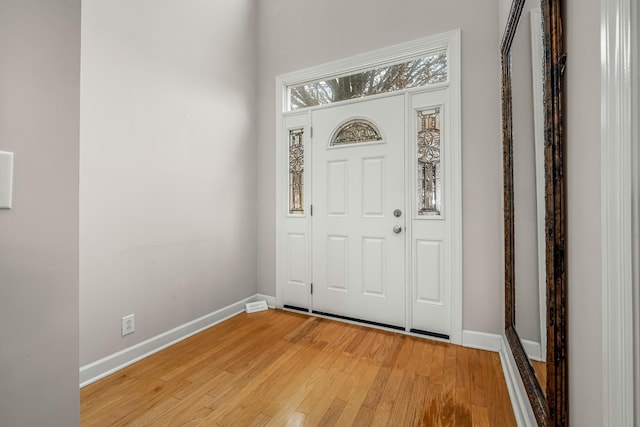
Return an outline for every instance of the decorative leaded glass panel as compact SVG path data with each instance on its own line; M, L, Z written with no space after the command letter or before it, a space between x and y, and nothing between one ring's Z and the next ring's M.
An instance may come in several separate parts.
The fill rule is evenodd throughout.
M388 65L345 76L305 83L297 86L289 87L289 110L292 110L326 104L378 94L425 86L447 81L448 75L448 64L446 52L439 52L425 57L414 59L403 63Z
M304 154L303 135L304 131L301 127L300 129L289 130L289 212L292 214L304 214Z
M417 197L418 215L429 215L433 216L440 215L442 210L441 193L441 175L440 114L440 108L430 108L432 109L418 111L417 154L418 181L417 184Z
M342 145L369 142L373 142L382 140L380 133L376 126L368 120L360 119L354 119L345 123L335 132L330 142L330 146Z

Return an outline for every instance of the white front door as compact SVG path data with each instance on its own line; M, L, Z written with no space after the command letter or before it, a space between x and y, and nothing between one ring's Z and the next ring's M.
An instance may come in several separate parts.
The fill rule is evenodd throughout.
M462 241L460 33L455 31L404 45L399 49L386 49L277 77L276 216L276 305L287 309L328 314L398 327L410 332L444 338L458 344L462 342ZM447 57L446 79L432 85L332 103L299 108L292 104L292 90L306 82L321 82L329 76L344 76L363 67L384 66L404 58L428 57L438 51ZM338 144L330 144L335 132L352 120L376 128L381 137L368 141L353 141L340 136ZM353 126L345 132L356 140L369 131Z
M313 205L312 228L312 270L313 284L312 311L393 326L405 329L405 241L406 235L404 146L405 142L405 98L401 95L321 109L311 112L311 123L313 128L312 147L312 185Z

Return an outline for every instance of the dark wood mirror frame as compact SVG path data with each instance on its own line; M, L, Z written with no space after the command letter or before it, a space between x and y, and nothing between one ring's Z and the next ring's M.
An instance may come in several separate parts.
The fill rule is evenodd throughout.
M567 306L566 280L565 215L564 141L562 116L563 98L562 83L566 55L563 50L561 15L562 0L541 0L544 42L544 128L545 203L547 336L547 384L540 384L515 328L515 291L513 151L510 51L525 0L513 0L509 18L501 46L502 85L504 196L505 280L505 332L537 421L540 426L568 426Z

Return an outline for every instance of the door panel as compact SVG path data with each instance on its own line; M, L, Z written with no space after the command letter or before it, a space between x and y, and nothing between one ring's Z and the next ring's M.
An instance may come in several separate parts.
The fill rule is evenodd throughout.
M372 216L377 217L383 217L385 204L385 158L376 157L374 158L364 158L362 161L362 192L361 192L363 211L363 216L366 217Z
M376 238L363 237L362 242L362 254L363 260L362 267L363 289L365 294L374 296L385 297L386 295L385 289L386 285L385 270L385 261L387 257L386 250L386 242L384 239Z
M395 209L405 210L404 191L404 145L405 139L404 96L397 96L317 110L312 113L313 139L313 167L312 188L314 213L312 218L313 254L313 310L396 326L405 326L405 231L404 216L397 218L392 214ZM349 118L365 119L371 121L380 130L382 139L377 141L330 146L330 140L335 130ZM394 226L402 227L398 234L393 231Z
M327 273L326 286L329 290L344 292L348 291L348 269L350 253L348 249L348 236L343 236L329 235L327 239L327 263L326 267Z
M422 303L443 304L442 297L441 263L442 243L437 241L416 240L416 259L417 263L416 286L416 298L417 302Z
M303 285L306 281L306 271L305 267L306 263L306 256L307 240L305 235L300 233L289 233L287 242L288 252L288 261L289 266L288 271L288 282L292 284Z
M326 166L327 178L326 200L327 202L329 216L344 216L348 215L347 210L347 205L348 201L347 197L348 181L348 162L344 160L340 160L336 161L328 161Z

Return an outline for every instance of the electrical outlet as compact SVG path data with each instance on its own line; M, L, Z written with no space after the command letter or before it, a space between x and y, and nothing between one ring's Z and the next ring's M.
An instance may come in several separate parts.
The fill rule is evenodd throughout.
M135 316L134 314L130 314L121 318L122 323L121 324L122 336L128 335L134 332L135 330Z

